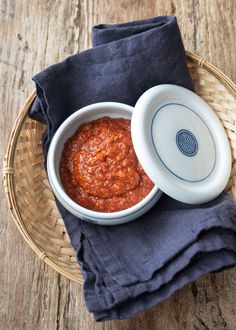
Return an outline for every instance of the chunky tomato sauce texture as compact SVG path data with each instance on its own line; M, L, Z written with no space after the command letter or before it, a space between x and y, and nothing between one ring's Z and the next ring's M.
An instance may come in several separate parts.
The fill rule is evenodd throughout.
M130 128L130 119L103 117L96 120L81 125L78 130L65 144L60 164L60 173L62 185L69 196L78 204L88 209L100 212L113 212L126 209L136 204L140 201L150 192L154 185L142 168L136 156L132 143Z

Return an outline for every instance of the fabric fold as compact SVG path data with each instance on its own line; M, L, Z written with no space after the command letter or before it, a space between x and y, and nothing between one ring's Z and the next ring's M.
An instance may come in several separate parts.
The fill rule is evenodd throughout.
M153 292L146 292L134 300L132 299L116 307L117 308L101 311L93 311L94 316L96 321L102 321L116 319L124 319L129 317L139 312L152 307L170 297L173 293L177 291L187 284L195 280L204 274L209 272L218 271L225 267L230 267L235 266L236 254L230 250L222 250L218 251L214 251L211 253L206 253L198 257L200 258L192 265L190 265L176 276L170 283L158 290Z
M143 218L133 222L114 227L99 227L89 224L81 224L83 231L91 245L91 254L104 265L111 276L115 276L120 285L125 285L147 280L151 277L151 274L162 267L184 249L197 240L200 233L211 228L218 228L234 230L235 226L234 220L236 216L233 200L228 199L228 195L222 195L212 202L204 204L203 208L189 205L178 202L164 195L147 216L146 223L143 225ZM140 262L139 249L142 251L142 264ZM114 242L107 247L107 243ZM146 231L142 230L145 225ZM132 248L137 245L138 249ZM162 251L160 254L156 251Z

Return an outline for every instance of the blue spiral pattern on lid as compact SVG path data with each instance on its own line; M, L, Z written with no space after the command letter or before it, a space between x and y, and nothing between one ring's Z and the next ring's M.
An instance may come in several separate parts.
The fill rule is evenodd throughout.
M177 133L176 138L176 143L180 151L186 156L191 157L197 154L198 150L198 143L196 137L189 131L185 129L182 129Z

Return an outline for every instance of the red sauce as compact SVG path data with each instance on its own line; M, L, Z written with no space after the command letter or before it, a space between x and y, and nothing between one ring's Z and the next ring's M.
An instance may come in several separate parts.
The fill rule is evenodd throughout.
M136 204L140 201L150 192L154 185L142 168L136 156L132 143L130 128L130 120L121 118L117 119L108 117L104 117L81 125L78 130L66 143L62 155L60 166L60 173L62 185L69 196L80 205L88 209L100 212L113 212L126 209Z

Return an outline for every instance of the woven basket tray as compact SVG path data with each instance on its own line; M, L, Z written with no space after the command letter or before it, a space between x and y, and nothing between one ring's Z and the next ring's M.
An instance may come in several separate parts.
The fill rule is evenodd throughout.
M20 232L31 247L38 255L42 259L54 269L68 278L76 282L81 284L83 280L76 260L74 251L71 246L61 217L57 209L52 192L49 185L44 168L41 140L42 134L45 128L42 124L28 118L27 113L30 105L36 96L34 91L28 98L23 107L14 125L7 148L4 167L4 185L10 211ZM218 69L193 53L187 52L188 66L196 88L196 93L202 97L215 111L225 127L231 145L232 155L232 169L231 176L226 189L236 199L236 173L235 169L236 149L236 85Z

